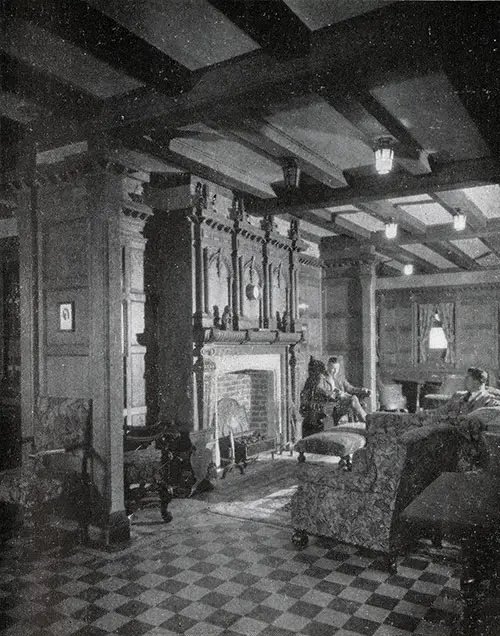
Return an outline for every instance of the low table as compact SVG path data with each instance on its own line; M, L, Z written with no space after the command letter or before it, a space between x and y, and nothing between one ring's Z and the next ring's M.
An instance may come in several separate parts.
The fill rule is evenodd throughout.
M471 473L444 473L426 488L401 514L401 520L407 527L412 536L425 535L447 537L460 543L462 547L462 562L461 589L464 605L461 633L468 636L475 634L485 598L487 585L493 580L497 581L500 538L500 475L483 472Z

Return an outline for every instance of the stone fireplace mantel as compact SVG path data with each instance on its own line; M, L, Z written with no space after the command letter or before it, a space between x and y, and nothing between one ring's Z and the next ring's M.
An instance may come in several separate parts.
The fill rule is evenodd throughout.
M215 442L220 436L220 428L218 418L218 405L221 399L228 396L221 393L221 387L227 386L227 374L263 372L269 374L270 386L266 392L267 410L267 424L264 431L267 436L275 437L277 446L282 447L290 447L300 436L298 429L298 402L296 372L297 358L300 354L298 345L302 340L302 333L287 333L274 330L251 330L227 331L211 328L203 331L201 348L195 353L194 369L196 404L195 419L198 423L198 428L211 431ZM214 444L214 461L216 465L220 464L218 445ZM221 384L221 377L226 377L226 382Z

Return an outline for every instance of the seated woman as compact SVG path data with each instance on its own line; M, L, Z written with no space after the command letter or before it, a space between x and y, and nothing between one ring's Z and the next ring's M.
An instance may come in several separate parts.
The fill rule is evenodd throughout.
M328 368L322 361L311 358L308 368L309 375L300 396L300 414L304 417L303 424L303 437L307 436L324 430L325 420L329 414L337 425L342 415L347 415L350 421L365 421L366 413L359 401L358 397L371 395L368 389L354 387L339 377L340 365L337 359L332 357L328 362Z

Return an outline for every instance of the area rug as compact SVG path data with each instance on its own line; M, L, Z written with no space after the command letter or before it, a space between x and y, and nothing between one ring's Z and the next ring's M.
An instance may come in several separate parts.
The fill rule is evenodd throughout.
M283 527L291 527L290 508L291 497L298 486L294 485L287 488L273 492L263 497L243 501L221 502L212 504L208 506L207 511L211 513L242 519L262 522Z

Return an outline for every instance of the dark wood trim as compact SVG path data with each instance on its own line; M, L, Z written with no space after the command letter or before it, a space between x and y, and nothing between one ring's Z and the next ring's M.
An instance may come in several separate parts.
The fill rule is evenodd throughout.
M395 172L381 177L377 175L355 179L352 186L347 188L338 188L326 199L311 199L306 203L288 207L284 206L275 200L269 200L263 203L259 201L255 209L255 214L277 214L284 213L297 214L303 211L323 207L332 207L351 204L351 205L380 199L391 198L477 186L495 184L500 182L500 165L497 160L490 157L458 161L445 163L435 167L432 173L417 176Z

